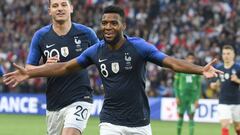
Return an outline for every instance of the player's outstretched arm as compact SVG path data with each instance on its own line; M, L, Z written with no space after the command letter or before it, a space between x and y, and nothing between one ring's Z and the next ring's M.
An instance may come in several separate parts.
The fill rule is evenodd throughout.
M69 73L80 69L80 65L78 64L76 59L74 59L72 60L67 62L59 63L48 63L40 66L36 66L36 67L31 69L27 69L21 66L14 64L14 66L16 69L15 71L5 74L4 73L4 78L3 80L6 85L10 85L13 87L15 87L20 83L30 78L37 77L47 77L64 75Z
M198 65L192 64L184 60L178 59L168 56L163 60L163 62L164 66L169 68L177 72L189 73L194 74L198 74L203 75L207 78L210 78L217 77L217 74L222 74L223 72L214 68L212 65L218 60L215 59L213 60L205 66L203 67Z

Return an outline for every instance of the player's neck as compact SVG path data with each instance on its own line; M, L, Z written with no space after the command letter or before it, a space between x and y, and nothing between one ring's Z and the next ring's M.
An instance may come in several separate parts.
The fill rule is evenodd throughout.
M232 67L234 63L234 61L230 62L224 62L224 67L227 68L227 69Z
M59 36L61 36L65 35L70 31L72 23L70 22L72 21L67 21L63 23L56 23L58 22L53 23L53 29L55 33Z
M117 49L121 48L125 41L125 38L123 36L116 45L112 45L108 44L108 47L112 50L119 50Z

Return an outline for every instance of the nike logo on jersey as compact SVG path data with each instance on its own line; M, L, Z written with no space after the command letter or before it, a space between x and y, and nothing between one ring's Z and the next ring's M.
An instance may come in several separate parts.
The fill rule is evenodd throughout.
M56 45L54 44L50 44L52 45L46 45L46 48L50 48Z
M99 63L106 61L108 59L99 59Z

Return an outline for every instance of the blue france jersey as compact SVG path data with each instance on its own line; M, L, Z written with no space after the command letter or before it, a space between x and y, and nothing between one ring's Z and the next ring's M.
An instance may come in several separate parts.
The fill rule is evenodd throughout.
M53 30L52 25L49 25L42 28L35 33L32 40L28 57L26 63L32 65L39 65L40 58L42 58L44 63L46 62L48 58L57 55L62 63L70 60L78 56L86 49L92 45L98 42L98 39L96 35L93 30L83 25L79 24L73 23L71 29L66 35L62 36L58 36ZM47 99L47 109L51 111L60 109L74 102L79 101L83 101L92 102L92 91L90 87L90 84L87 71L85 70L74 73L68 75L57 77L49 77L47 80L47 89L46 93Z
M221 83L219 99L219 103L222 104L240 104L240 95L239 84L235 83L236 82L231 81L231 75L236 74L239 79L240 77L240 65L238 64L234 64L231 68L227 69L223 67L225 66L222 64L219 65L215 67L225 73L218 76L219 80Z
M162 66L162 62L166 55L157 50L154 46L149 44L141 38L130 37L126 37L126 41L122 47L118 50L112 51L108 48L104 41L99 42L85 51L82 55L77 58L78 63L83 67L86 67L91 64L95 64L99 71L101 76L105 91L105 98L102 110L100 116L100 122L108 122L113 124L133 127L140 126L144 126L150 123L150 110L147 97L145 93L145 84L146 62L149 61L157 64Z

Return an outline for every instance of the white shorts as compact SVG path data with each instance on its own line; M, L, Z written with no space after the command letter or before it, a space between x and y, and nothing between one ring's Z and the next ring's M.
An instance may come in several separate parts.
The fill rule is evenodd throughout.
M218 116L220 120L227 119L229 119L235 122L240 122L240 105L233 105L219 104L217 109L218 111Z
M146 126L138 127L129 127L116 125L109 123L100 123L100 135L152 135L152 132L150 124Z
M63 128L69 128L69 127L78 129L82 133L86 127L88 119L89 119L91 111L93 105L90 103L82 101L79 101L65 107L58 111L47 111L46 115L47 127L47 134L50 135L61 135Z

